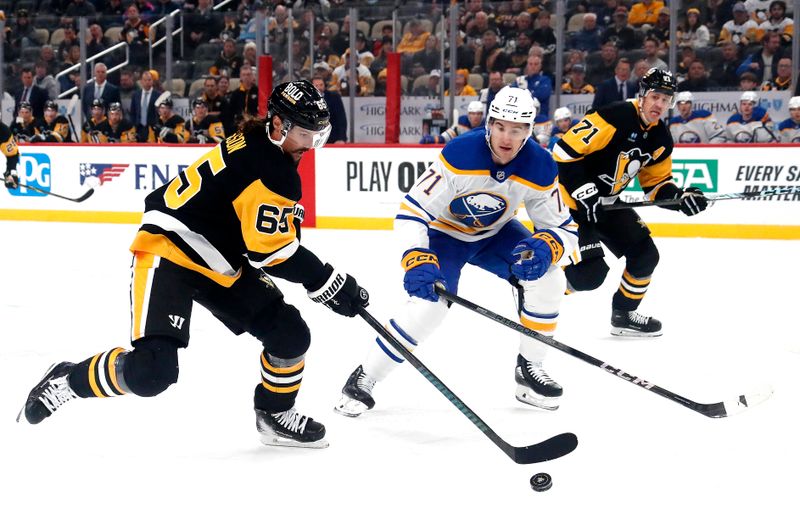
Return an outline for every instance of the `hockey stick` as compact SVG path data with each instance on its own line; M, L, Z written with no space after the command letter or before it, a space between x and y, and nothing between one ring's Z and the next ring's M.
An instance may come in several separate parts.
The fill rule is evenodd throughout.
M359 307L358 311L360 316L384 339L428 380L432 384L463 414L474 424L497 446L516 463L521 464L537 463L555 459L570 453L577 447L578 441L576 435L572 433L562 433L542 442L522 447L516 447L511 445L494 432L480 417L465 404L437 377L416 357L408 350L377 320L364 307Z
M709 194L704 197L710 202L733 199L748 199L787 194L800 193L800 187L794 186L784 186L774 189L755 191L748 191L733 193ZM603 210L608 211L637 207L662 206L679 205L681 201L680 197L678 198L650 201L618 202L602 206Z
M81 137L79 132L77 131L71 114L74 110L78 102L78 94L73 94L66 108L65 112L68 119L71 130L72 131L71 138L74 142L80 142Z
M86 191L80 196L76 198L67 197L45 190L39 188L35 186L24 184L19 184L19 187L24 187L41 193L59 198L70 201L78 203L82 202L92 196L95 191L94 188L90 188Z
M537 332L447 291L440 284L436 284L436 292L449 301L491 319L516 331L615 375L623 379L699 413L712 418L718 418L730 416L741 412L768 399L772 393L771 388L767 387L721 402L707 404L699 403L667 390L644 379L627 373L621 369Z

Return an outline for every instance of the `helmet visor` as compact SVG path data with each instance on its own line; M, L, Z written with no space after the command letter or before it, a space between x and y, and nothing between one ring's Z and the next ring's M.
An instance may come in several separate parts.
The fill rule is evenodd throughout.
M298 126L294 126L288 133L286 137L287 139L293 146L298 147L311 149L312 148L320 148L324 146L330 136L331 130L331 126L329 123L323 130L315 131Z

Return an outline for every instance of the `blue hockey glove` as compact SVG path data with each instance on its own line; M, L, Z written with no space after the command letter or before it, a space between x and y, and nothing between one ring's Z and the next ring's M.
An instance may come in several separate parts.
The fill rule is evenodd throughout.
M708 201L700 189L695 187L689 187L680 192L677 197L680 198L680 209L686 216L693 216L706 209L708 205Z
M436 139L433 135L427 134L421 138L419 145L420 144L434 144L436 143Z
M553 232L549 230L542 230L519 242L511 253L518 259L511 267L512 273L520 280L532 281L541 278L547 271L552 264L559 261L564 251L563 244L560 238Z
M409 295L421 298L434 302L438 301L439 297L435 290L435 282L445 283L444 278L439 267L438 258L435 253L428 249L422 248L412 248L404 253L402 260L402 264L405 270L404 283L404 287Z

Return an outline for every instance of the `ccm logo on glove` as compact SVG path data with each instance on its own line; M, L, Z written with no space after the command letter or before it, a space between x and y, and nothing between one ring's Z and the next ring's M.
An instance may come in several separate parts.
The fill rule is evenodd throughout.
M432 253L418 251L416 250L412 250L404 256L402 264L405 270L407 271L418 266L425 264L433 264L439 267L438 259L436 255Z

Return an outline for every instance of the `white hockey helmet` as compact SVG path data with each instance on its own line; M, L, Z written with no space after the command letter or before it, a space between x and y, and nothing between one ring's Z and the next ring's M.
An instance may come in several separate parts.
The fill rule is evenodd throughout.
M759 97L756 91L746 91L742 93L740 98L740 102L748 102L753 104L758 105L759 101Z
M527 124L528 128L527 135L514 155L522 149L533 131L534 120L538 111L538 100L530 94L529 90L505 85L496 95L489 107L486 117L486 130L485 135L490 151L494 154L491 144L491 125L492 119Z
M572 119L572 113L568 107L560 107L554 111L553 118L553 122L557 122L564 119Z
M686 102L690 103L694 103L694 98L691 92L687 91L685 91L677 93L675 102L678 104Z
M478 112L483 113L484 111L484 105L482 102L478 101L473 101L468 104L467 111L467 113L471 113Z
M788 106L788 108L791 109L800 108L800 96L794 96L789 99Z

